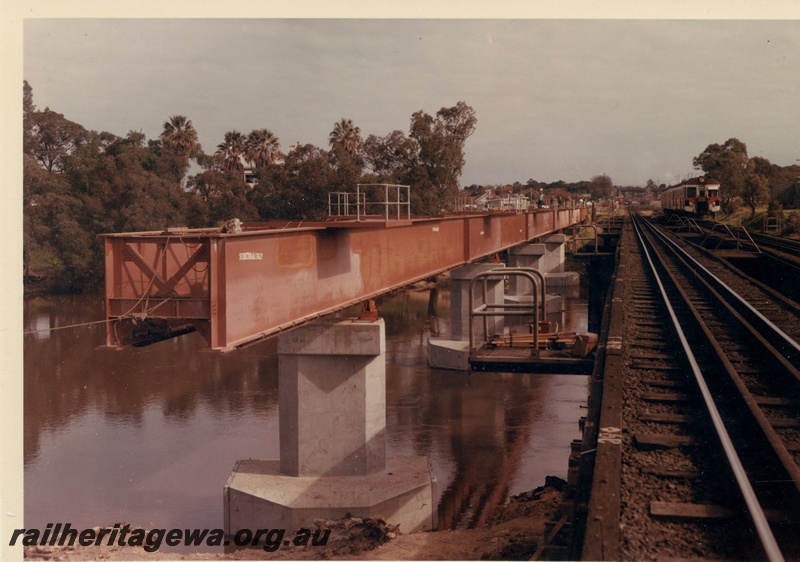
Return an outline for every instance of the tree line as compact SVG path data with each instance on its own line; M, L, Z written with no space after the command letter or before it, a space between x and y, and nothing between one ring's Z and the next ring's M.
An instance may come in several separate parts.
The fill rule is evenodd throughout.
M397 129L384 136L371 134L363 138L360 128L347 118L334 124L327 148L298 143L284 150L275 134L265 127L246 133L229 130L211 154L203 150L191 120L185 115L170 116L157 139L147 139L143 133L132 131L123 137L107 132L91 131L50 109L36 109L30 84L23 82L23 259L26 281L48 276L51 290L62 292L94 291L102 286L103 250L100 233L158 230L176 226L197 227L218 226L235 217L245 221L290 220L325 220L330 191L353 191L357 183L395 183L412 185L412 214L437 214L450 210L459 188L458 181L465 163L463 146L476 129L476 111L462 100L431 115L421 110L411 116L408 134ZM252 175L252 181L245 181L245 167Z
M607 174L595 175L589 180L582 180L575 182L566 182L562 180L550 182L543 182L530 178L524 184L518 181L506 186L497 186L472 184L463 189L471 196L477 196L489 190L499 195L509 187L511 192L533 197L532 202L534 202L538 193L545 194L548 198L556 197L566 200L577 200L583 198L587 198L596 200L611 196L613 192L614 186L612 179Z

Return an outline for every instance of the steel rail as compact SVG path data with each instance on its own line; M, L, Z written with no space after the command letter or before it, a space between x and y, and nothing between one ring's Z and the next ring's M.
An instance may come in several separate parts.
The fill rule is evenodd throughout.
M737 483L766 555L771 562L779 562L784 560L783 556L757 497L726 428L706 381L670 301L665 288L646 243L645 236L636 218L633 219L633 226L668 312L677 336L685 353L719 440Z
M800 253L800 240L789 239L769 234L758 232L749 231L749 228L748 231L753 238L761 243L762 245L782 251Z

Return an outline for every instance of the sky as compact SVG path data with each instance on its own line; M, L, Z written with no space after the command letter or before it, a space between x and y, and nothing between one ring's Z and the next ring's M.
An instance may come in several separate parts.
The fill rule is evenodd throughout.
M48 107L91 129L123 136L133 129L155 139L169 116L179 114L191 118L205 152L213 152L226 131L268 128L278 136L284 150L297 141L328 148L328 135L341 117L351 119L365 137L400 130L407 134L412 113L421 110L431 115L462 100L475 109L478 128L467 141L461 185L563 180L578 181L607 173L617 185L644 185L649 179L666 184L693 174L692 159L710 145L735 137L747 144L749 156L761 156L785 167L800 158L800 21L500 19L27 19L23 24L23 75L32 87L36 108Z

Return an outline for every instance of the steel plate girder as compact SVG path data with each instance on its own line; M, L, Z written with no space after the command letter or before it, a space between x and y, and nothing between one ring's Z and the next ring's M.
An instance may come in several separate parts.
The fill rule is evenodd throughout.
M190 324L205 337L212 351L227 351L249 344L321 316L556 231L582 221L586 216L586 208L519 212L418 219L395 226L379 221L374 226L337 224L326 227L251 230L236 235L189 231L177 237L158 233L132 233L106 236L106 313L109 320L106 342L107 347L120 347L135 323L143 318L167 320L173 326Z

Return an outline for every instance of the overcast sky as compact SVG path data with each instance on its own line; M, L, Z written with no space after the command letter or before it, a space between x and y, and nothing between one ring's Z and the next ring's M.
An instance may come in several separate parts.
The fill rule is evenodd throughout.
M156 139L169 115L183 114L193 121L205 152L212 152L228 130L272 129L285 149L296 141L328 148L328 135L339 118L350 118L363 134L385 135L396 129L408 133L411 114L420 109L430 114L463 100L477 111L477 129L466 145L466 163L460 185L587 179L606 172L617 185L644 185L648 179L667 184L692 173L692 159L708 145L736 137L747 144L749 156L762 156L783 167L800 160L800 21L570 20L246 19L34 19L23 23L23 76L32 85L35 104L40 110L47 106L86 127L123 136L132 129Z

